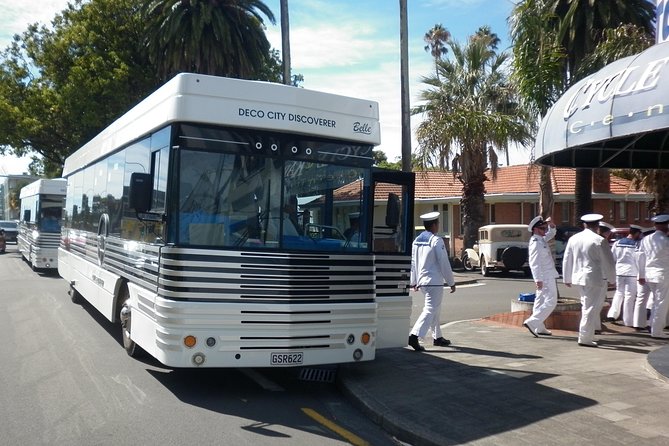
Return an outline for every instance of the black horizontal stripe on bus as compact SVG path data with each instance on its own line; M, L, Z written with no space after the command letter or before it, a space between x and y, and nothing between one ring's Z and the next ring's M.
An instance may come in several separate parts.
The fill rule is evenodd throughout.
M278 288L267 287L256 289L249 288L239 289L212 288L198 287L199 288L189 287L167 286L161 283L161 289L177 293L214 294L239 294L242 298L244 294L249 295L267 295L268 291L272 291L273 295L269 297L285 296L289 298L296 298L315 297L313 298L327 297L333 295L344 295L356 293L373 293L373 289L353 290L323 290L323 292L318 292L321 290L305 289L290 290Z
M405 289L403 288L399 288L397 283L393 283L395 284L391 284L385 285L377 284L376 288L377 292L379 290L391 289L392 290L402 291Z
M279 275L316 276L320 276L329 277L334 275L339 276L343 275L350 276L362 276L374 274L372 268L360 270L327 270L323 268L312 269L296 268L299 266L277 268L270 265L264 266L258 265L243 267L229 267L224 265L216 266L201 266L171 265L161 264L160 271L185 271L190 272L239 274L251 278L255 275L263 276L268 274Z
M374 285L374 280L357 280L343 279L341 280L325 279L326 285L319 282L307 280L302 280L286 278L254 278L252 285L245 285L255 287L260 285L305 286L326 286L343 285ZM246 284L249 279L244 277L223 279L214 277L192 277L172 276L161 274L159 280L169 280L181 283L209 283L232 284Z
M306 340L311 339L329 339L332 337L329 335L319 335L307 336L301 335L303 336L240 336L239 339L242 340L295 340L302 339Z
M233 256L225 256L198 254L168 253L163 253L162 258L178 261L187 262L235 263L251 264L267 264L270 259L272 265L308 265L311 267L320 266L372 266L374 263L371 258L363 260L329 258L317 259L293 257L257 257L257 258Z
M278 311L256 310L242 310L239 314L258 314L265 315L263 314L275 315L279 314L290 315L299 315L320 314L325 314L329 315L333 312L330 310L308 311Z
M247 324L252 325L250 324L261 325L267 324L278 325L298 325L319 324L331 324L333 320L319 320L297 321L273 321L269 320L257 321L250 321L240 320L240 324Z
M302 305L315 304L319 305L324 304L332 305L333 304L362 304L375 303L374 299L358 299L360 300L351 299L333 300L316 298L312 299L295 300L291 302L287 301L291 299L277 299L276 296L269 296L265 299L257 299L257 297L247 296L239 296L245 299L234 299L212 298L209 299L197 298L170 297L161 295L163 299L172 301L181 302L206 303L218 303L239 304L241 300L246 305L252 305L256 304L261 305L285 305L289 303Z
M294 349L303 350L314 349L329 348L333 347L329 344L323 344L321 345L308 345L286 346L262 346L254 347L244 346L240 346L239 350L290 350Z

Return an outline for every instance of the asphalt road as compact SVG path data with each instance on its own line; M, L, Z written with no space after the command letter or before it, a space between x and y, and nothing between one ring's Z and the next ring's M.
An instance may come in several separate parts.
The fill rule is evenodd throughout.
M129 358L122 347L119 327L110 323L88 304L76 305L69 300L66 282L56 275L36 274L20 258L15 245L8 245L8 252L0 257L0 354L1 361L0 374L0 445L190 445L321 445L362 444L382 445L395 444L394 440L348 403L339 393L334 383L301 380L296 369L169 369L149 357L142 361Z

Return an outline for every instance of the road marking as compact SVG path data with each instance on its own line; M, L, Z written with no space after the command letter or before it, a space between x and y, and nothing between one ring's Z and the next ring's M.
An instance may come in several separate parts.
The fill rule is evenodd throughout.
M456 286L457 289L464 288L476 287L481 286L485 286L485 283L476 282L476 283L469 284L457 285Z
M314 420L340 436L355 446L368 446L368 443L356 435L324 417L311 408L302 408L301 410L308 416Z
M248 377L259 385L264 389L270 391L284 391L285 389L256 371L252 369L248 369L240 369L241 373Z

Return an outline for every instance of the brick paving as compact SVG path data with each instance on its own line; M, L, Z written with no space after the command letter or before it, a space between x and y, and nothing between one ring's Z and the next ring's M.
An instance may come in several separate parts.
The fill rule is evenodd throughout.
M451 323L444 328L445 336L454 343L442 349L427 345L427 352L419 353L407 348L379 350L375 361L341 367L339 375L339 384L343 390L366 414L401 441L415 446L468 444L475 445L572 445L576 444L605 445L669 445L669 424L667 420L669 405L669 343L614 324L605 324L599 348L578 347L574 331L554 330L554 336L535 338L522 327L519 314L501 321L494 317L482 320Z

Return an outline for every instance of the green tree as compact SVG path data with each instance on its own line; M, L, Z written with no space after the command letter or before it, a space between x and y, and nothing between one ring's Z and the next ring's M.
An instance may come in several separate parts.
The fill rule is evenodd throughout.
M573 83L597 69L592 62L586 70L584 63L605 38L608 29L627 24L634 25L648 34L653 34L654 3L648 0L521 0L514 8L511 18L511 25L515 58L522 58L514 63L515 79L526 102L533 103L536 111L545 114L545 105L549 106ZM592 171L588 169L576 169L576 216L592 211ZM560 77L561 83L555 81Z
M138 100L154 89L158 81L149 65L139 43L143 34L143 24L136 0L95 0L88 2L77 0L54 19L52 28L33 23L22 35L15 36L11 45L0 54L0 146L2 151L21 156L32 153L38 155L39 161L33 158L32 171L51 177L60 175L65 158L91 138Z
M157 67L160 75L163 79L168 79L182 71L239 78L256 79L270 57L270 45L265 35L263 15L272 23L276 21L271 11L262 1L254 0L151 0L146 3L145 10L147 29L145 41L148 49L150 61Z
M594 51L597 46L604 38L606 29L617 27L624 24L632 24L644 30L651 35L654 31L653 23L655 18L655 2L647 0L548 0L549 9L559 20L555 25L559 35L559 40L567 55L563 73L565 78L570 85L592 72L580 69L580 65L585 58ZM592 211L592 179L593 171L589 169L576 169L575 206L577 216L587 213Z
M527 0L516 4L509 19L513 56L513 69L512 78L519 92L521 102L535 120L541 119L564 90L565 80L562 75L562 69L566 55L558 40L558 32L548 25L554 20L554 15L545 8L543 0ZM540 197L540 214L545 218L552 214L554 201L551 177L551 167L541 166L539 175Z
M435 72L438 77L438 62L447 54L448 50L446 43L450 40L451 36L450 32L440 24L437 24L424 35L424 40L426 43L424 50L431 54L435 61Z
M462 205L465 247L471 247L476 240L478 228L484 224L484 202L486 170L495 178L498 165L496 150L503 150L511 143L529 143L532 125L527 119L527 114L520 109L516 100L516 92L505 70L508 60L508 53L499 54L493 49L494 39L477 34L470 37L464 46L452 40L448 42L452 55L450 59L438 61L439 76L426 76L421 80L428 87L420 93L423 104L414 108L413 113L423 113L425 118L418 128L416 134L418 140L420 157L428 158L444 151L453 159L452 169L463 185Z

